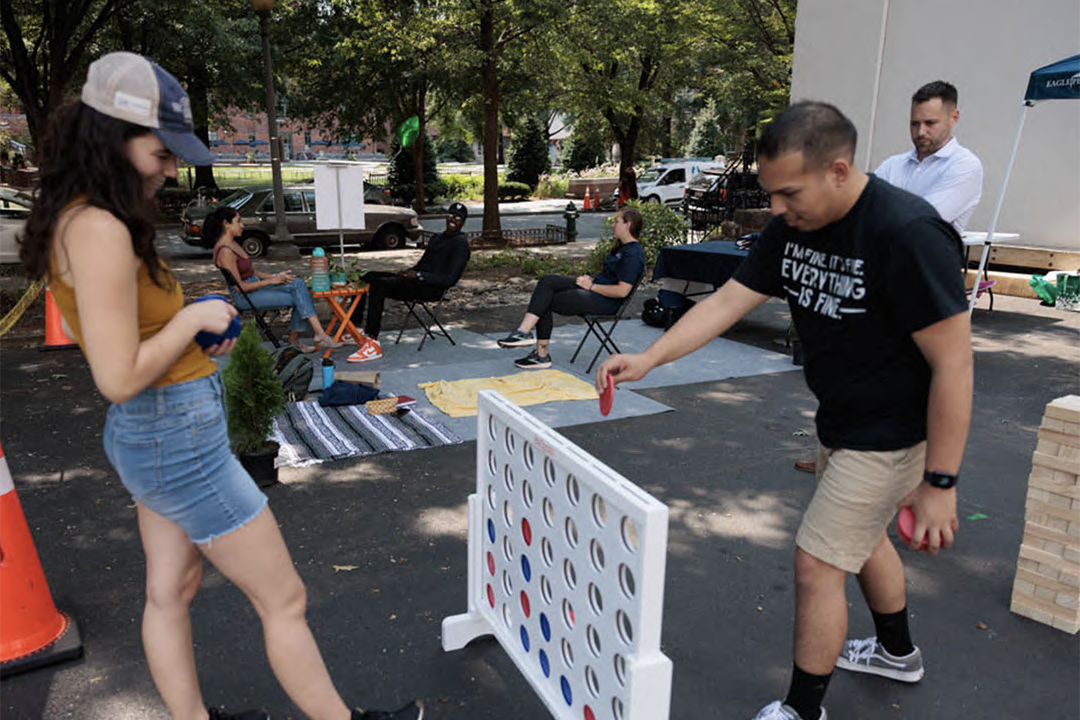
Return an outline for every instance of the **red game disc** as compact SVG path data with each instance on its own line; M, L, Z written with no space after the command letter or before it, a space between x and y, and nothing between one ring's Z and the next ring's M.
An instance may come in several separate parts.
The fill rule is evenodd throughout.
M607 416L610 412L612 408L614 391L614 384L609 373L606 376L606 382L605 389L600 393L599 400L599 406L600 412L603 416Z
M911 507L905 506L900 510L897 520L897 532L900 538L905 544L910 545L915 527L915 517ZM919 549L923 551L927 550L929 546L928 539L924 537L923 543Z

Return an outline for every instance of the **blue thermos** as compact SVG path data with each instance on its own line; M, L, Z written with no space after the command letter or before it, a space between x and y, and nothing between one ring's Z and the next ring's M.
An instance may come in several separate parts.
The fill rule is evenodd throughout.
M334 383L334 362L328 358L324 358L322 362L322 386L324 390Z

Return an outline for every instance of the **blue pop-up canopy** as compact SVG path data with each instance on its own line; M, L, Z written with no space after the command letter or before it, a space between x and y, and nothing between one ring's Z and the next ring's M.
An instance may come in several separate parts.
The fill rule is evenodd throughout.
M1080 55L1076 55L1038 69L1031 73L1024 101L1037 101L1057 99L1080 99Z
M1003 203L1005 192L1018 147L1027 110L1037 102L1049 100L1072 99L1080 99L1080 53L1035 70L1031 73L1024 99L1023 107L1016 132L1012 149L1006 168L999 194L991 218L975 280L976 284L983 275L999 214ZM973 310L979 294L973 291L970 298L969 313Z

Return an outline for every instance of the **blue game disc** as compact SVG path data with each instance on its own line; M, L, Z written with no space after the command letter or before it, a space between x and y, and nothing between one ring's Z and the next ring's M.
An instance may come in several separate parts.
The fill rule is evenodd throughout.
M487 524L489 538L491 542L495 542L495 530L493 521L489 517Z
M525 652L529 652L530 648L530 643L528 633L524 625L520 626L520 635L521 639Z
M546 677L550 677L550 665L548 657L545 651L541 649L539 652L539 659L542 671Z
M526 582L530 582L531 578L531 567L528 558L523 554L521 557L521 563L522 571L524 578Z
M239 316L234 316L225 332L220 334L216 334L205 331L199 331L194 338L196 343L204 350L225 340L235 338L239 336L242 330L242 325ZM228 303L229 299L222 295L218 294L209 294L191 301L194 302L200 302L210 300L220 300Z
M540 613L540 628L545 641L550 642L551 638L551 633L550 624L545 613Z
M564 698L568 706L572 706L572 693L570 685L566 677L561 675L560 684Z

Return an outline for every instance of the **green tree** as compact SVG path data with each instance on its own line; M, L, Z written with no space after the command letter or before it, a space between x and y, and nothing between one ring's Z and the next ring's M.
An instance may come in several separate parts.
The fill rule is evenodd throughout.
M130 0L0 0L0 76L13 90L27 118L28 129L35 145L39 145L49 117L81 83L101 32L118 11L129 4Z
M148 56L175 76L189 93L195 135L208 145L210 126L227 123L228 111L234 109L262 112L266 110L262 49L257 17L246 0L229 0L223 3L192 3L185 0L130 0L114 16L100 38L101 44L115 50L124 50ZM196 167L194 186L217 188L212 166ZM271 25L280 24L282 20L272 13ZM281 99L283 87L276 87L276 96ZM271 49L278 43L272 40Z
M416 176L416 169L413 163L412 153L403 151L395 137L390 146L391 160L388 171L387 182L396 196L402 198L415 197ZM423 157L421 187L428 186L434 186L438 179L435 149L432 142L423 142L422 147Z
M561 160L562 167L568 171L579 172L602 164L606 159L606 143L602 129L599 124L580 117L573 122L571 134L564 144Z
M519 90L529 83L525 79L543 63L553 61L550 50L551 32L567 19L568 9L574 5L563 0L449 0L444 7L454 15L459 29L470 45L470 61L480 80L479 90L484 172L484 207L483 228L484 234L499 235L501 230L498 208L498 153L502 126L500 120L501 103L508 88ZM529 68L529 58L534 58L537 67Z
M578 113L603 117L620 150L620 175L635 163L643 135L651 130L661 135L678 91L701 70L696 63L701 49L697 21L701 9L699 0L677 3L658 3L651 0L584 0L573 9L574 16L561 40L559 52L565 57L567 101Z
M538 118L533 117L526 121L523 128L517 135L513 144L506 177L507 181L525 183L532 191L536 187L542 174L549 172L551 168L546 127Z
M414 114L420 121L419 135L409 152L418 181L415 185L415 206L419 212L424 208L423 170L428 121L439 114L454 95L442 89L453 87L452 78L459 77L469 61L468 47L457 28L456 8L438 0L297 0L289 5L291 39L286 63L295 82L291 99L296 113L338 134L383 137Z
M698 115L686 146L685 155L693 157L713 157L724 153L726 149L724 129L721 124L721 118L715 101L710 100Z
M741 146L748 132L762 120L770 118L786 107L789 101L795 30L796 0L698 0L701 4L700 32L704 49L703 64L710 70L702 75L701 87L704 93L716 100L718 112L724 117L729 146Z

